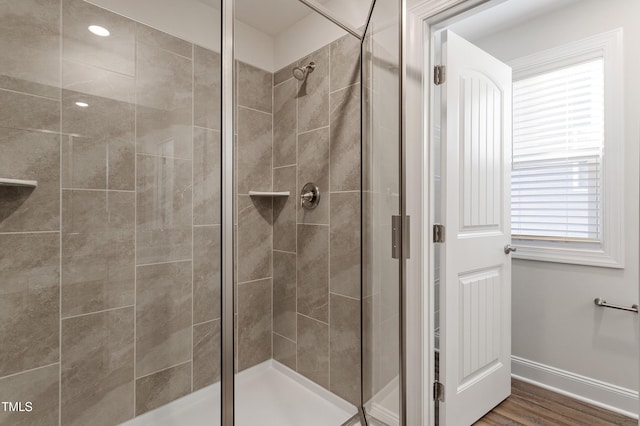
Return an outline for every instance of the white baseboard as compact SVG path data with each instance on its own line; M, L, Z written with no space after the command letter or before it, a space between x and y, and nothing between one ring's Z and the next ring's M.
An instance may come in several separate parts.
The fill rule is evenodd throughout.
M639 392L563 370L512 355L512 377L594 405L633 418L638 419L638 404Z

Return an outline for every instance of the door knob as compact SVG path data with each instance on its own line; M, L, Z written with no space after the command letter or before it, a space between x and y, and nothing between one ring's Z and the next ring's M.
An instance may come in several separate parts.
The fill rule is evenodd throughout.
M506 246L505 244L504 251L506 255L510 254L512 252L516 252L517 250L517 248L513 247L509 244L507 244Z

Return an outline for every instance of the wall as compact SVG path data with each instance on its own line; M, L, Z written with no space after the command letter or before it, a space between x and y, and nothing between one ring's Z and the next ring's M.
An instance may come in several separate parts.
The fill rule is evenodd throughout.
M34 411L28 414L28 424L116 424L212 383L219 379L220 203L220 158L219 55L79 0L28 0L3 3L0 13L0 45L4 56L0 68L0 172L5 177L39 180L37 189L0 188L0 342L0 401L33 401ZM98 22L111 30L111 37L100 38L87 32L88 25ZM23 424L25 413L2 413L0 424ZM88 108L77 107L76 101L87 102Z
M249 197L249 191L272 191L272 179L273 122L272 107L272 86L273 74L241 62L236 62L237 77L236 82L236 183L236 269L235 278L237 282L236 297L236 370L240 371L270 359L272 355L272 287L273 283L272 260L273 221L271 197Z
M273 268L274 278L273 357L277 360L354 404L360 401L360 126L359 41L349 34L295 62L302 67L314 60L316 67L304 82L293 79L290 65L275 73L273 90L274 114L273 177L275 191L290 191L291 197L274 200ZM320 187L321 203L313 211L300 208L298 195L306 182L314 182Z
M313 12L276 36L274 40L274 64L276 70L281 68L338 39L347 33L324 17ZM348 24L355 28L362 28L366 23L371 5L371 0L331 0L322 5L343 22Z
M606 398L609 391L626 395L608 402L630 412L637 412L637 402L633 400L633 391L638 391L638 322L633 314L598 308L593 305L594 297L603 297L610 302L628 305L638 302L638 201L639 185L638 166L640 133L637 119L640 115L640 86L636 77L640 74L640 60L636 52L640 37L637 19L640 14L640 4L633 0L618 0L606 2L595 0L586 0L479 40L473 40L475 44L504 61L624 26L625 128L624 149L625 153L624 176L625 207L620 218L625 223L625 269L613 269L520 260L513 260L513 355L548 366L587 377L590 384L597 387L595 394ZM595 380L621 387L602 392ZM523 369L514 363L514 373Z

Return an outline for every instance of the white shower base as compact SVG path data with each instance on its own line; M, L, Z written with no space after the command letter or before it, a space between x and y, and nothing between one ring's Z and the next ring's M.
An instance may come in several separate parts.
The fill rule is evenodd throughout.
M235 426L340 426L357 412L356 407L276 361L269 360L236 375ZM123 424L127 426L220 426L220 386L219 382L214 384L133 419Z

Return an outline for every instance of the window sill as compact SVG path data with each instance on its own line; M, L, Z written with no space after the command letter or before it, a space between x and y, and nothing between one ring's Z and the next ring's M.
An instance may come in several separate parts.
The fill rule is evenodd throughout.
M621 255L615 256L601 249L588 249L555 247L547 242L544 244L530 244L530 241L525 241L513 240L512 245L518 250L511 254L512 258L517 259L581 265L588 266L622 269L624 266Z

